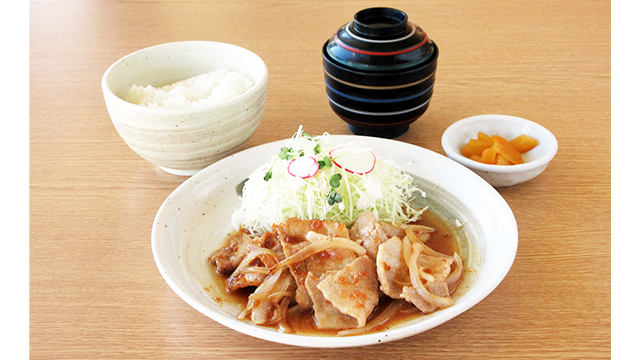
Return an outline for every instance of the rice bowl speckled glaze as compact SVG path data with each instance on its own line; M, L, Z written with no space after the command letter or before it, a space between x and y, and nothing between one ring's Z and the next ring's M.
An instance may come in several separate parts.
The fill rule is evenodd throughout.
M259 56L248 50L231 44L206 41L186 41L157 45L137 51L122 58L109 67L102 79L102 88L108 112L117 131L128 146L143 158L172 174L190 176L211 164L240 150L253 134L261 121L266 103L268 70L264 62ZM222 68L233 70L250 77L254 84L248 91L230 100L217 104L181 109L154 108L133 104L123 100L132 84L159 87Z
M342 26L324 45L322 49L326 91L331 108L341 119L348 123L353 134L392 138L399 136L408 130L410 125L426 112L432 98L439 50L436 45L419 26L409 22L406 14L400 10L389 8L368 8L356 13L352 21Z

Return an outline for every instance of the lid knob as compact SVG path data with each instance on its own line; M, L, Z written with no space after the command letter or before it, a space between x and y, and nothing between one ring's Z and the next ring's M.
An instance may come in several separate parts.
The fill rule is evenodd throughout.
M377 38L375 37L392 37L403 33L407 26L407 15L403 12L399 10L391 8L378 7L365 9L358 12L354 15L354 30L362 36Z

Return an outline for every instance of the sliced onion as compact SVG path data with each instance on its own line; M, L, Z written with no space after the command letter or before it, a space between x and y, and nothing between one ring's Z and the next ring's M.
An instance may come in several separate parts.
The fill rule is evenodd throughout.
M421 225L406 225L405 232L406 233L413 237L412 241L417 241L422 243L426 243L429 239L431 237L431 233L435 232L435 229L433 228Z
M251 251L244 257L242 261L237 268L248 266L255 258L261 257L261 261L266 265L269 263L273 263L274 265L279 261L279 257L275 251L265 248L256 248ZM262 258L266 256L266 259Z
M419 272L417 261L418 257L421 252L421 244L413 244L412 247L413 251L410 260L409 266L411 281L413 286L421 297L422 297L428 302L432 303L440 308L445 308L453 305L454 301L450 298L446 298L434 295L428 291L422 282Z
M403 239L403 255L405 263L408 266L412 252L411 241L406 235Z
M295 296L295 292L291 291L280 291L278 292L272 293L267 296L268 301L269 300L276 301L276 302L281 300L284 297L293 297Z
M421 251L427 255L445 258L450 264L453 260L453 257L448 255L442 254L419 242L416 244L421 247Z
M435 232L435 228L423 225L419 225L413 224L411 225L404 225L407 226L405 227L411 229L415 234L415 230L419 231L417 232L422 232L431 233Z
M266 257L266 259L262 258L260 259L265 265L267 270L271 269L278 263L279 259L278 255L272 250L264 248L256 248L250 252L246 255L238 266L234 271L229 278L231 279L241 274L249 271L242 270L248 267L250 263L258 257Z
M337 237L335 238L327 238L329 239L315 241L279 263L278 266L282 266L289 265L300 262L318 253L328 249L337 248L350 250L361 256L366 254L366 250L361 246L350 239Z
M431 274L427 273L423 271L419 267L418 271L420 275L420 278L429 282L431 282L435 281L435 277Z
M463 263L461 258L456 252L453 256L456 265L456 269L449 275L445 281L447 283L450 295L456 289L464 272Z
M280 305L280 314L281 312L278 331L280 333L291 333L293 329L289 326L287 319L288 308L291 300L291 297L286 296Z
M408 226L405 230L406 237L410 240L412 244L417 243L421 243L413 231Z
M248 300L247 305L244 310L240 312L237 318L239 320L245 319L248 314L252 311L258 301L265 300L268 296L283 272L283 268L278 268L261 283L256 289L249 297Z

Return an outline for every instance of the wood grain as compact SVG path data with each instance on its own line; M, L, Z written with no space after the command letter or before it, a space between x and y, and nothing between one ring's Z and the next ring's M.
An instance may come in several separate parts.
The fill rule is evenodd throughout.
M401 341L357 349L316 350L274 344L234 332L208 319L179 299L164 282L153 261L150 245L151 222L162 202L185 178L166 174L131 151L119 137L109 119L99 86L103 72L117 59L143 47L180 40L209 40L233 43L251 49L266 61L270 73L267 106L263 121L246 148L287 137L302 123L309 133L349 134L347 126L330 111L324 90L320 50L323 43L358 10L376 5L365 1L188 1L32 0L30 10L30 348L32 359L160 359L191 358L246 359L302 358L330 359L435 358L570 359L609 358L611 349L611 222L610 1L561 1L393 1L386 4L403 10L435 40L441 51L434 96L428 112L399 139L443 154L439 137L451 123L468 116L487 113L509 114L530 119L550 129L559 141L559 153L543 174L528 183L498 190L514 211L519 227L519 249L513 268L499 287L481 303L460 316L432 330Z

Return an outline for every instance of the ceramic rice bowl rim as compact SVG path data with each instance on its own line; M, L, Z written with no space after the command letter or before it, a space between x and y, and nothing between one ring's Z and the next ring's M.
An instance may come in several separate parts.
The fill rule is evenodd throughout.
M263 59L252 51L237 45L221 42L192 40L194 41L183 41L160 44L140 49L122 57L109 66L103 75L101 82L101 86L105 97L108 97L110 101L120 102L120 106L124 106L129 108L134 112L144 111L149 114L158 115L186 115L234 105L245 100L246 98L254 96L253 90L257 88L264 88L268 79L268 69ZM114 93L107 84L110 77L115 68L129 59L158 48L180 45L187 45L192 44L197 46L201 45L227 47L234 48L252 54L263 68L264 74L261 78L254 82L253 86L243 93L238 96L223 102L215 104L207 104L199 106L179 109L171 108L162 108L142 107L139 105L131 103L121 98Z
M509 115L485 114L465 118L454 123L446 129L442 136L441 144L447 155L452 159L471 169L495 173L519 173L524 172L538 168L547 164L555 157L558 149L558 143L553 133L541 125L526 119ZM532 128L535 132L540 133L544 136L544 140L550 142L550 148L544 155L539 158L532 161L521 164L506 166L501 166L481 163L470 159L464 156L460 153L460 149L456 149L451 145L451 136L466 126L475 123L482 122L486 120L496 120L514 123Z

